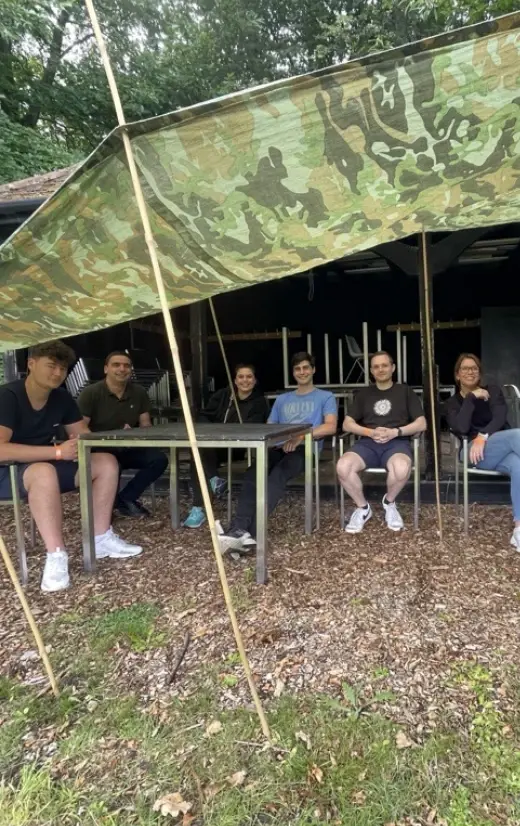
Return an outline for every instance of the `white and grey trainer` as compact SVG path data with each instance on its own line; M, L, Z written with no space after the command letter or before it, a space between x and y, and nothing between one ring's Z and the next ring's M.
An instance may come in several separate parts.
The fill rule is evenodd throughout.
M110 526L105 534L95 537L95 550L96 558L100 559L108 557L115 558L129 558L141 554L143 550L141 546L129 543L116 534Z
M70 583L68 568L68 557L67 553L64 549L58 548L53 552L47 554L41 584L41 590L45 592L53 592L65 589L69 587Z
M401 531L404 527L404 522L396 506L395 502L387 502L385 494L382 501L385 513L385 520L388 528L393 531Z
M372 517L372 511L369 504L364 508L356 508L353 512L348 523L345 526L345 532L352 534L360 533L363 529L366 523Z

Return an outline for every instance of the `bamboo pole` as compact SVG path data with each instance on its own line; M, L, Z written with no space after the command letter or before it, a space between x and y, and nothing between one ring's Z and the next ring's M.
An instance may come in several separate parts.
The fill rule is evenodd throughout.
M423 230L421 234L422 256L422 273L424 288L424 301L426 309L425 315L426 339L426 347L430 393L431 417L431 423L433 440L434 458L435 485L438 525L440 542L443 542L443 527L440 496L440 484L439 475L440 471L439 456L439 447L437 435L435 401L434 390L434 368L432 352L432 332L429 314L427 310L430 304L431 298L429 286L429 273L428 250L427 245L426 234Z
M203 467L184 381L177 342L169 308L155 243L130 140L127 130L123 128L122 137L130 174L133 186L160 301L170 348L191 450L195 463L209 525L214 554L228 612L240 657L263 732L268 741L272 742L269 726L256 688L238 624L219 546L211 499ZM112 96L119 125L126 128L126 122L116 82L92 0L85 0Z
M225 368L232 399L233 399L239 422L242 423L242 418L237 399L234 384L231 373L220 330L212 297L209 297L209 304L214 325Z
M59 697L59 688L41 636L31 611L8 552L2 537L0 537L0 553L2 557L17 594L20 600L24 613L34 637L39 653L44 665L54 696Z

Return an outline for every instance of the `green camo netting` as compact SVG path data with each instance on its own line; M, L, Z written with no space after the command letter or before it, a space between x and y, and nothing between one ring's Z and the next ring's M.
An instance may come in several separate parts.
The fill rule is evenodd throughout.
M520 215L520 12L500 19L317 72L222 98L129 127L172 307L251 284L285 276L421 230L449 230L511 222ZM0 250L0 351L95 329L157 312L159 305L119 133L116 129L43 207Z

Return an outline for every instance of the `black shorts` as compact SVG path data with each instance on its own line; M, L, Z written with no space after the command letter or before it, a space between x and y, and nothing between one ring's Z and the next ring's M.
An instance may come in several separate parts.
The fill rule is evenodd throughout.
M367 469L386 468L389 459L396 454L403 454L413 460L412 448L409 440L405 438L396 438L384 444L378 443L369 437L362 437L348 450L360 456L364 462Z
M60 492L65 493L76 490L75 477L78 470L78 463L73 461L64 461L52 461L45 463L55 467L58 477ZM0 500L8 500L12 498L10 479L10 467L0 467ZM21 498L26 498L27 494L23 482L23 475L25 471L32 463L23 463L16 466L18 481L18 486Z

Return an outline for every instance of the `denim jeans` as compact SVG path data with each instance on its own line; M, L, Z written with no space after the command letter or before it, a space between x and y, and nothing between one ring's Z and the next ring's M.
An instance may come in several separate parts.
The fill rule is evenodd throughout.
M484 450L484 458L475 466L479 469L486 470L495 470L511 477L511 496L513 507L513 517L514 521L520 521L520 429L517 428L498 432L490 436L486 443Z

